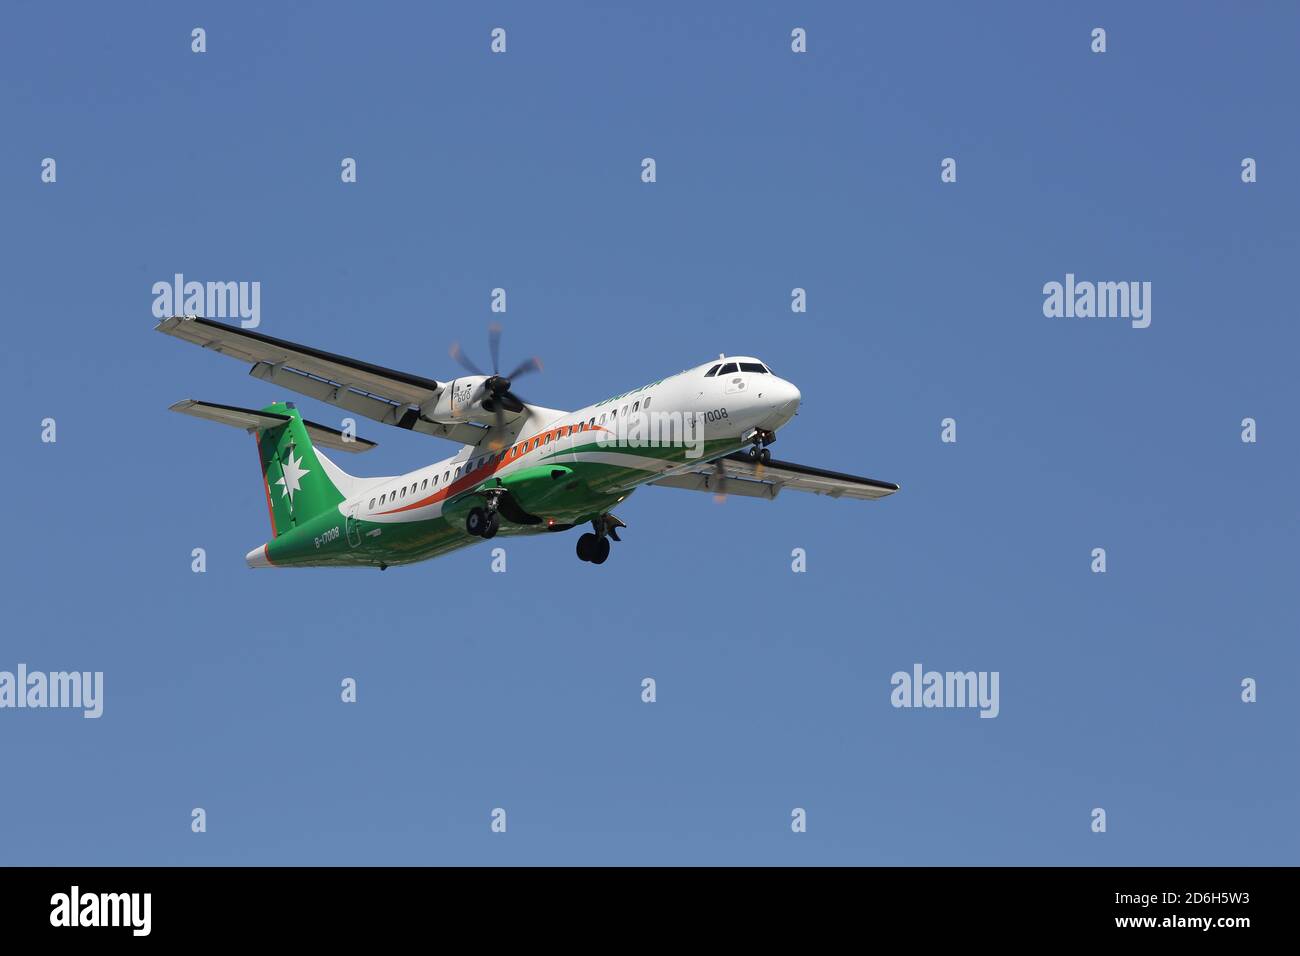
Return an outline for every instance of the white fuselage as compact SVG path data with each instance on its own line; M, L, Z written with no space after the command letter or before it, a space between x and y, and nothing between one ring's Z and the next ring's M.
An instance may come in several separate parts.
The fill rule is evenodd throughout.
M615 465L622 459L634 460L641 476L626 483L630 487L725 454L744 444L756 429L774 432L793 417L801 400L797 387L771 373L758 359L728 356L570 412L530 405L503 430L505 434L487 435L478 445L466 445L450 457L396 477L351 480L340 510L371 522L425 520L439 516L446 496L440 492L471 474L501 477L544 463L548 465L575 463L574 447L583 447L576 459ZM646 424L690 421L696 429L675 453L647 457L619 444L637 419ZM710 452L691 454L702 449L706 441ZM734 365L735 372L718 373Z

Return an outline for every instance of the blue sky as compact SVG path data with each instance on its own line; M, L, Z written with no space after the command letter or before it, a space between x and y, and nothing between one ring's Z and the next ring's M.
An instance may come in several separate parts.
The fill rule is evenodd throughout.
M104 671L105 714L0 710L0 862L24 864L1294 864L1297 860L1296 374L1298 12L1292 4L717 4L664 3L620 12L601 4L36 4L9 4L0 36L0 191L7 316L0 384L7 416L5 592L0 668ZM508 542L508 573L493 574L483 545L424 565L377 571L252 572L242 557L269 534L254 451L246 436L167 412L181 397L252 406L287 397L222 360L153 333L151 287L180 271L191 279L260 281L263 332L439 379L454 339L482 358L491 288L507 288L505 359L541 354L547 369L519 390L536 403L574 408L727 352L759 355L803 390L803 406L774 449L777 457L900 482L902 493L869 505L786 493L773 503L642 488L619 511L630 527L604 567L577 562L571 536ZM1001 715L890 707L890 675L914 665L1000 672ZM1152 324L1044 318L1042 286L1070 272L1088 280L1152 282ZM450 444L363 422L378 450L346 463L362 473L394 474L450 454ZM336 410L301 400L308 417L337 422ZM809 53L790 53L792 27L807 28ZM358 183L340 183L342 157L357 158ZM355 706L338 701L345 676L360 683ZM489 832L492 808L508 810L508 833ZM507 29L508 53L488 53L495 26ZM808 313L789 311L793 287L808 289ZM208 811L208 833L190 833L192 807ZM42 158L57 159L58 183L40 183ZM958 160L958 182L939 182L942 158ZM1107 549L1107 574L1090 573L1092 548ZM1258 680L1258 703L1240 702L1242 678ZM1093 27L1107 29L1108 52L1089 52ZM39 442L43 418L57 419L57 444ZM189 51L193 27L206 28L208 53ZM807 809L808 833L790 832L793 807ZM944 417L957 419L957 444L939 442ZM190 573L193 547L207 549L208 572ZM1091 808L1106 808L1107 833L1090 832ZM658 182L639 181L644 156L657 159ZM1245 156L1258 160L1259 182L1240 182ZM657 679L658 702L640 702L644 676ZM1258 443L1239 440L1245 416L1258 421ZM791 573L791 549L807 550L808 572Z

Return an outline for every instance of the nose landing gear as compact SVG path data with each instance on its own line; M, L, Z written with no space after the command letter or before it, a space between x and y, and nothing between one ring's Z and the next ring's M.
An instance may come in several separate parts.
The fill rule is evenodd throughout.
M751 437L753 443L746 454L751 462L767 465L771 460L771 454L767 446L775 442L776 438L775 432L762 429L756 429Z

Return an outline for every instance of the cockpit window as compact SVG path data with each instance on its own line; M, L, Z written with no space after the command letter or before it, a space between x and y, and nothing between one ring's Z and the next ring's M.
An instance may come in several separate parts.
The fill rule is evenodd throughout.
M740 370L744 372L767 373L767 369L760 363L754 362L740 362Z
M716 364L705 373L705 377L712 377L716 375L718 371L721 366L720 364Z
M723 375L737 372L737 364L734 362L723 365L717 374Z

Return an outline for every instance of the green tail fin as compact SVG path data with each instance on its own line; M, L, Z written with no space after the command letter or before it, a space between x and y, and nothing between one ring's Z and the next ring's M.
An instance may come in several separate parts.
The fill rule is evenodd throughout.
M340 503L345 497L331 479L318 457L309 437L300 414L292 403L277 402L266 407L261 411L291 416L291 420L282 425L256 432L274 537L278 537Z

